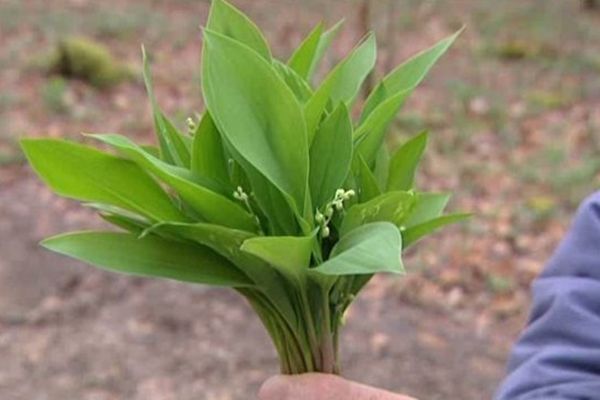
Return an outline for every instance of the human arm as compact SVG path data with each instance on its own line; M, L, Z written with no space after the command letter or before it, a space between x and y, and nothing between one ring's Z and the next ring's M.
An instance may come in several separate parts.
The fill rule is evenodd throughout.
M508 366L508 375L496 395L496 400L527 400L534 399L557 400L594 399L600 392L600 191L585 200L579 208L570 230L549 262L545 270L533 285L533 307L529 323L514 347Z

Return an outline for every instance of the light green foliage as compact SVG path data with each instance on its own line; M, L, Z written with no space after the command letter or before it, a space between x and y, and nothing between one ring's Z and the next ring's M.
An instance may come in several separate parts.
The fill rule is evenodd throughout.
M413 186L416 169L425 149L427 141L427 133L421 133L404 144L395 152L390 161L389 175L387 185L387 190L410 190Z
M98 232L81 232L57 236L43 241L42 245L49 249L109 270L141 276L158 276L186 282L199 283L223 286L234 286L239 287L251 284L249 279L232 264L212 250L196 245L166 241L154 236L140 238L124 233Z
M384 145L385 134L397 111L456 37L457 33L404 63L383 79L366 101L360 119L353 120L351 111L365 79L376 63L375 37L370 33L318 83L313 84L313 74L342 24L326 30L320 24L310 33L286 63L273 58L263 34L245 15L223 0L214 0L204 37L202 68L202 87L206 108L199 118L190 119L188 132L179 132L161 110L154 95L149 65L144 51L144 77L154 118L158 147L139 146L124 136L112 134L88 135L113 149L107 153L74 143L52 139L23 139L22 148L36 172L58 194L85 202L123 232L86 232L61 235L42 242L50 250L114 271L198 283L233 287L249 301L269 332L279 354L283 373L338 372L337 346L342 315L357 294L375 272L405 273L400 254L406 247L439 228L466 218L467 214L443 214L450 195L417 192L414 184L416 169L426 148L427 137L423 132L390 154Z
M104 46L89 39L78 37L69 37L58 43L54 52L50 57L49 64L49 71L67 77L71 77L84 80L99 88L104 88L113 86L117 84L131 76L131 71L115 59Z
M379 222L363 225L351 231L336 244L332 251L330 259L317 267L316 271L326 274L335 275L369 274L379 272L389 272L400 273L404 271L398 252L402 245L402 240L399 230L394 224L387 222ZM380 251L373 251L374 247Z

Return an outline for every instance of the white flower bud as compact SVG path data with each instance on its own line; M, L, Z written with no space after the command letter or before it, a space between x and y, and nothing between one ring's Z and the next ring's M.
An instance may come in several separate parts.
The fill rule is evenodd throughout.
M324 222L324 216L321 212L317 210L315 217L315 221L320 224Z
M332 203L337 211L339 211L343 210L343 204L342 200L337 200Z
M322 228L321 235L324 239L325 238L329 237L330 233L330 231L329 227L325 226L323 227Z
M189 133L192 134L195 132L197 127L195 122L194 121L191 117L188 117L186 121L188 128Z
M328 218L331 218L333 214L334 211L332 206L330 205L326 208L325 212L325 216Z

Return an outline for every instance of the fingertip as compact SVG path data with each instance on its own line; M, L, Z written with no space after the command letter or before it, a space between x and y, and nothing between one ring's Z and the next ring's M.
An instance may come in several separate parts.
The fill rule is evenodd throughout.
M258 396L260 400L285 400L287 397L287 392L286 377L279 375L275 375L266 380L262 385L259 391Z

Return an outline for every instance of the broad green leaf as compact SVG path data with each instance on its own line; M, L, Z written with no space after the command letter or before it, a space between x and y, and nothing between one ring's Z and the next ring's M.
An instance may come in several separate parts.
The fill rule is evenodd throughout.
M239 10L224 0L213 0L212 6L210 11L206 28L212 31L228 37L245 45L252 49L265 59L271 60L271 53L267 42L260 30L248 17Z
M276 236L281 235L294 235L299 234L296 212L288 205L294 201L276 187L251 164L244 159L232 146L228 141L226 137L223 137L224 144L228 152L235 161L234 166L240 167L243 178L240 186L243 188L251 188L252 194L250 201L254 200L260 211L253 210L258 215L264 215L267 219L266 223L267 227L265 234Z
M141 148L127 138L119 135L107 134L103 135L89 135L89 136L116 147L119 151L156 176L176 191L186 203L206 221L213 223L244 230L253 231L257 229L256 223L252 215L243 209L241 205L234 202L228 198L194 182L192 177L185 179L185 171L169 165L143 151Z
M301 280L309 268L314 239L314 235L297 237L291 236L264 236L247 239L241 246L241 250L258 257L274 267L280 270L282 274L296 280Z
M310 147L310 192L314 206L318 208L333 198L335 191L341 187L349 171L352 158L352 123L348 110L344 104L340 103L336 110L322 123Z
M205 34L205 41L203 61L203 88L206 104L219 130L240 155L293 201L290 205L300 217L305 208L306 192L308 188L308 166L309 162L306 129L302 111L293 93L277 75L271 64L259 57L249 48L224 36L207 30Z
M135 219L145 224L151 224L146 218L142 217L137 214L116 206L108 204L93 202L89 202L87 203L82 203L83 206L90 208L97 211L101 213L105 213L122 215L132 219Z
M143 145L143 144L139 146L146 152L152 155L157 158L160 158L160 150L158 147L151 145Z
M415 201L415 195L411 192L406 192L396 191L385 193L365 203L357 204L349 208L341 226L340 233L342 236L360 226L371 222L386 221L397 225L402 222L412 209Z
M370 35L330 72L311 97L304 106L304 113L306 122L309 145L312 141L319 123L329 104L335 105L342 101L350 108L357 95L364 80L374 66L376 54L376 47L374 35Z
M266 234L275 236L282 235L297 235L299 232L296 212L288 205L293 201L276 187L263 175L239 154L224 137L223 140L228 152L235 160L235 165L240 167L244 178L241 187L252 189L252 196L250 196L250 201L254 200L260 211L256 214L266 216L267 220L263 222L263 228Z
M357 150L363 157L368 165L372 165L380 147L384 145L385 134L389 126L394 119L398 111L408 96L409 92L401 92L381 103L365 121L360 124L354 134L355 142L358 143Z
M146 219L138 215L118 207L112 205L100 203L83 203L83 206L91 208L97 211L101 218L114 225L130 232L133 232L138 234L151 225L153 224Z
M189 168L190 164L190 149L186 140L183 136L164 115L159 107L154 93L151 73L148 58L144 48L142 46L143 62L143 75L146 88L151 103L156 133L158 137L162 159L171 164L183 167Z
M335 67L325 79L321 86L332 85L330 96L333 104L343 102L350 107L358 94L362 84L374 67L376 58L376 42L374 34L369 34L365 38L348 56Z
M364 121L379 104L388 98L402 92L409 91L409 93L422 81L429 71L438 60L448 49L460 34L464 28L462 28L451 36L440 41L432 47L421 52L411 58L396 68L385 77L367 100L360 120Z
M164 223L157 226L152 232L160 233L164 232L191 240L205 246L209 247L224 257L235 263L239 256L240 248L244 241L255 236L255 234L250 232L224 227L219 225L204 223Z
M315 54L313 60L308 76L307 81L311 82L313 76L318 67L320 62L328 49L339 32L344 23L344 20L341 20L332 27L321 35L317 49Z
M186 217L181 213L161 187L144 171L132 162L99 151L90 147L57 139L22 139L21 144L25 154L33 168L43 180L59 195L83 201L111 204L144 216L154 221L172 220L177 221L185 221Z
M299 102L302 104L306 103L312 96L313 93L311 88L307 82L299 75L292 69L287 65L277 60L273 60L273 66L279 75L293 92Z
M376 177L362 157L359 152L354 155L355 171L355 177L357 178L358 194L361 203L366 202L380 195L381 193L381 189L378 184Z
M421 192L423 193L416 193L415 204L411 212L407 215L406 219L402 221L402 225L406 227L411 227L436 218L441 216L450 198L450 194L444 193L435 193Z
M77 259L108 270L134 275L167 278L185 282L198 283L222 286L242 287L251 284L250 280L232 264L208 248L201 246L166 240L151 236L140 239L131 234L125 233L101 232L79 232L60 235L44 240L41 244L46 248L58 253Z
M297 306L297 302L294 296L298 288L286 277L278 270L254 255L241 251L237 263L249 277L253 282L256 289L255 293L258 293L261 298L267 302L271 313L276 312L283 317L287 324L294 329L300 329L304 326L300 324ZM246 294L246 289L242 288L244 294Z
M315 59L323 31L323 26L320 22L309 34L295 51L288 61L288 65L302 77L306 80L310 79L310 75Z
M303 108L306 124L308 145L310 146L318 129L319 124L323 118L323 116L326 112L327 107L330 102L330 97L333 86L333 80L326 80L313 94L310 99L309 98Z
M230 180L228 172L228 163L220 135L211 117L209 112L205 112L202 117L194 135L192 152L191 171L199 176L204 176L214 180L222 186L226 188L231 188Z
M328 30L323 32L322 24L317 25L304 40L294 53L287 64L292 68L309 83L310 83L319 63L343 24L342 20Z
M149 226L143 223L138 220L126 217L122 215L107 213L100 213L100 217L107 222L128 232L136 236L142 233L144 229L145 229Z
M420 239L441 228L447 225L463 221L471 217L471 214L459 213L461 214L451 214L439 217L406 229L402 232L405 248L415 243Z
M376 156L375 161L373 172L379 187L385 189L387 185L389 174L390 159L390 155L386 145L384 143L379 149Z
M292 326L296 326L297 319L286 291L286 283L279 271L255 256L240 250L243 243L254 236L252 233L228 228L212 224L198 223L191 224L185 223L166 223L156 227L155 233L160 234L164 233L176 234L210 248L229 260L239 268L253 283L261 292L267 295L274 305L285 317Z
M330 275L370 274L380 272L404 273L404 268L401 261L402 239L398 228L393 224L386 222L377 222L361 226L351 231L341 238L339 242L334 246L329 259L313 270L323 274Z
M416 169L422 157L427 144L428 136L427 132L422 132L409 140L405 143L394 153L390 162L388 183L387 184L387 190L409 190L413 188L414 180Z
M138 215L118 207L107 204L99 203L84 203L83 205L96 210L102 219L120 228L137 235L141 234L143 230L153 224L146 219Z

